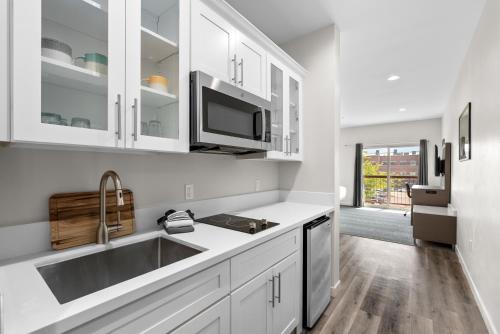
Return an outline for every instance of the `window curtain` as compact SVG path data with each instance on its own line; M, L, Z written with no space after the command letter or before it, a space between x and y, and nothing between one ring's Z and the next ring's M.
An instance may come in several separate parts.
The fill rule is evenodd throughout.
M420 157L419 161L418 176L418 184L421 185L428 185L428 159L427 144L427 140L423 139L421 140L420 141L420 151L419 155Z
M363 191L363 146L362 144L358 143L355 149L355 167L354 180L353 203L353 207L362 207L363 205L362 201L363 201L362 197Z

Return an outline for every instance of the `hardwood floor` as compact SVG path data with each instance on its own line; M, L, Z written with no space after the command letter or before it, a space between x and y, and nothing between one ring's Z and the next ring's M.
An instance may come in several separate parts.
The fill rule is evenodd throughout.
M455 253L446 248L432 247L416 247L363 238L341 235L340 242L340 272L341 282L336 291L336 295L316 326L309 334L365 333L458 334L489 334L486 328Z

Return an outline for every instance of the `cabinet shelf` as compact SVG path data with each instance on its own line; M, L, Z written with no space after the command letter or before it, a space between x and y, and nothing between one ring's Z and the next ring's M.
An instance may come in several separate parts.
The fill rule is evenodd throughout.
M174 42L146 28L141 27L141 56L143 59L147 59L153 62L159 62L178 52L178 45Z
M146 106L157 108L161 108L167 105L177 102L177 96L172 94L153 89L145 86L141 86L141 97L142 103Z
M271 96L275 98L279 98L280 96L276 93L272 92L271 95Z
M41 2L43 7L42 9L43 17L49 20L53 21L102 41L107 41L107 20L108 22L107 8L98 1L88 0L45 0Z
M43 56L41 57L42 69L42 81L45 82L60 86L73 88L79 90L85 91L101 95L107 95L107 76L70 64L69 64Z
M294 108L298 107L297 106L295 103L291 102L290 103L290 107Z

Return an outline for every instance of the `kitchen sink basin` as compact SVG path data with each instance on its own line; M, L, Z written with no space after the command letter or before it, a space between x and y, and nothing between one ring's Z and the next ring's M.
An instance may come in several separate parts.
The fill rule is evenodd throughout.
M37 268L39 272L59 302L63 304L92 293L182 260L202 252L202 251L162 237L161 237L119 247L53 264L41 266Z

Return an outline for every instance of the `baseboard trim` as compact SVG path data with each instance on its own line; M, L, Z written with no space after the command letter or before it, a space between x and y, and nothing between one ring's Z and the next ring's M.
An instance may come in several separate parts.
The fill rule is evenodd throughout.
M339 279L334 285L335 286L331 287L331 296L334 297L335 297L336 293L336 290L339 286L341 282Z
M490 334L499 334L495 327L490 315L486 308L477 288L473 280L469 270L462 255L458 246L458 244L455 248L455 250L463 271L470 286L474 296L474 298L477 304L483 319Z

